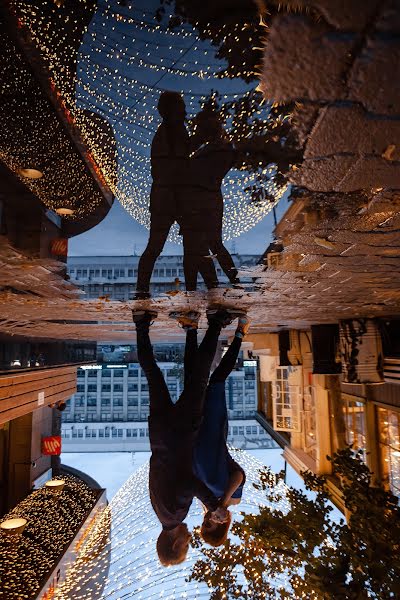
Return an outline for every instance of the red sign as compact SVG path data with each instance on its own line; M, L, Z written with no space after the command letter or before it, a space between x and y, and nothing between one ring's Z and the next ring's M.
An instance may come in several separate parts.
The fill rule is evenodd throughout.
M51 241L51 252L53 255L60 256L67 256L68 252L68 239L62 238L58 238Z
M49 436L42 438L42 455L61 455L61 436Z

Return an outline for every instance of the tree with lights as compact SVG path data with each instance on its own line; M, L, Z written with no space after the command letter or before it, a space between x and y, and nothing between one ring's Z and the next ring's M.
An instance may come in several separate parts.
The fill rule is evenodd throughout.
M226 123L230 136L239 151L239 158L236 167L253 175L253 182L245 189L253 203L268 200L275 202L274 192L268 191L267 181L279 187L284 184L291 166L301 162L302 152L291 132L291 116L294 104L280 105L267 105L263 108L265 100L258 88L246 92L231 101L223 101L218 93L213 91L203 105L216 111ZM266 41L268 24L278 9L271 7L267 12L253 0L222 1L211 5L198 0L160 0L160 6L155 15L161 21L165 16L167 8L172 6L173 13L169 20L169 28L176 30L188 23L198 32L200 40L209 40L215 48L215 58L226 61L226 66L216 75L221 78L239 78L248 84L256 81L261 65L263 48Z
M268 469L262 471L258 488L266 492L266 503L256 515L243 515L243 520L232 528L239 542L227 541L223 549L208 549L197 535L193 543L202 550L204 558L195 563L190 579L206 583L211 591L211 600L234 599L259 600L265 598L305 598L315 600L359 600L369 598L386 599L400 597L400 510L397 499L392 493L371 485L371 473L361 458L360 453L354 454L351 448L345 448L332 457L333 472L342 482L343 501L348 515L348 522L333 523L330 519L329 493L326 478L317 476L309 472L303 473L306 489L317 493L313 500L303 492L290 487L287 489L288 511L273 508L281 493L277 491L276 481L283 478L283 472L276 476Z

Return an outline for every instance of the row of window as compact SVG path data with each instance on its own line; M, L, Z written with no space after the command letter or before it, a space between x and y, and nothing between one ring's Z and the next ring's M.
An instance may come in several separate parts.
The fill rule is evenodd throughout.
M137 278L138 274L138 269L123 268L99 269L74 269L69 269L69 273L72 279L103 278L111 279L124 278ZM153 278L162 277L177 277L184 278L184 272L183 268L155 268L152 273ZM218 276L222 276L222 270L218 267L216 270Z
M122 438L124 435L124 430L127 438L141 438L148 437L148 428L117 428L93 429L87 427L84 429L72 429L64 430L62 433L65 438L107 438ZM229 427L228 434L235 436L250 436L259 434L261 435L265 435L265 431L260 427L253 425L251 426L235 426Z
M138 378L139 371L135 369L94 369L87 371L89 378L97 378L97 373L101 373L101 377L110 377L112 371L114 374L114 379L117 378L123 377L125 371L128 373L128 377ZM175 378L176 374L174 370L163 370L163 375L171 378ZM85 370L79 369L78 372L78 378L84 378L85 374ZM146 377L145 376L142 370L142 378Z
M138 392L139 388L138 384L130 383L127 386L128 392ZM113 392L123 392L123 384L119 383L113 383ZM87 384L87 392L97 392L98 387L97 384ZM101 392L111 392L111 384L102 383L101 388ZM85 384L77 384L77 393L85 393ZM149 389L147 383L142 383L139 389L143 392L147 392ZM176 390L176 384L171 384L172 388Z
M109 269L70 269L69 272L70 276L77 279L81 278L85 279L88 278L107 278L111 279L116 278L137 278L138 273L138 269L122 268L111 268ZM184 272L183 268L155 268L153 271L153 277L184 277Z

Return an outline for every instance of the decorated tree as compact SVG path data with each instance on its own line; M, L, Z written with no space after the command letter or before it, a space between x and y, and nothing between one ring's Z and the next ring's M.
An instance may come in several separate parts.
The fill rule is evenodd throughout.
M306 488L316 493L313 499L302 491L289 487L286 492L287 510L277 510L274 506L281 497L283 489L275 484L283 477L283 473L275 475L268 469L261 471L259 488L265 492L265 504L256 515L243 515L243 520L233 526L232 533L236 536L235 541L228 540L222 548L208 548L196 534L193 544L200 548L203 556L194 566L190 579L208 584L212 600L240 598L251 600L267 598L305 598L313 600L360 600L366 598L387 599L400 597L400 510L397 497L379 487L371 487L371 474L359 454L354 454L350 447L336 453L332 460L333 474L341 480L344 503L348 516L348 521L333 522L330 518L330 498L326 478L316 476L309 472L303 473Z
M244 92L232 101L222 102L218 92L213 91L204 105L219 113L238 151L237 168L252 174L252 183L248 186L249 198L254 202L269 200L274 201L275 190L285 184L287 175L292 166L301 161L302 153L291 133L291 119L293 104L275 105L266 102L257 85L258 76L261 65L263 48L266 42L268 26L277 9L273 4L266 10L263 3L252 0L222 0L212 3L205 3L201 0L160 0L160 6L155 15L160 21L166 18L167 9L173 11L169 19L169 28L176 30L188 23L195 28L201 40L210 42L215 49L215 57L225 62L218 74L219 79L230 78L242 79L247 84L254 84L254 88L246 87Z

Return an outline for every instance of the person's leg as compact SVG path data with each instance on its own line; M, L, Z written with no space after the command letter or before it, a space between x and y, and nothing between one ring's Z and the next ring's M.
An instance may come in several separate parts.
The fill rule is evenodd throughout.
M229 252L223 244L222 239L222 235L220 232L218 238L211 241L210 246L212 253L216 255L218 261L222 269L228 278L231 283L238 283L238 273L237 269Z
M216 205L214 218L213 222L212 233L210 237L210 249L213 254L216 255L219 264L231 283L239 283L238 277L238 272L231 256L229 252L224 245L222 239L223 211L223 198L221 194L218 194L215 199L216 200L215 205Z
M133 314L133 319L136 325L137 339L137 350L139 363L144 372L149 385L150 413L161 410L168 409L171 407L172 403L169 392L162 373L158 366L153 352L153 348L150 340L149 329L153 314L144 311L143 315Z
M186 387L193 376L196 364L196 359L198 350L197 335L197 328L186 329L186 338L184 358L184 387Z
M137 292L143 292L147 293L149 290L151 277L156 260L161 253L169 233L170 229L177 217L178 208L176 195L173 190L168 188L153 186L151 191L150 202L151 223L149 239L146 248L141 257L138 264L138 275L136 288Z
M225 381L230 374L234 368L241 348L242 338L235 336L229 347L227 351L222 358L219 364L212 374L210 378L210 384Z
M153 214L151 220L151 228L148 243L138 263L138 275L136 288L138 292L148 292L149 290L151 277L156 260L161 253L169 233L170 228L172 224L172 220L168 220L163 215L161 219Z

